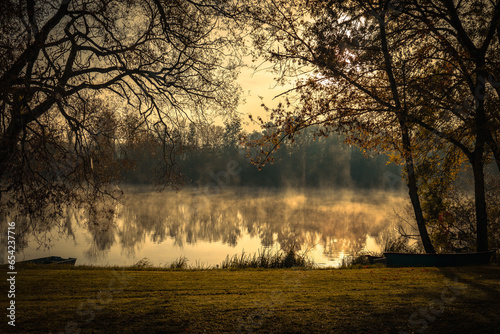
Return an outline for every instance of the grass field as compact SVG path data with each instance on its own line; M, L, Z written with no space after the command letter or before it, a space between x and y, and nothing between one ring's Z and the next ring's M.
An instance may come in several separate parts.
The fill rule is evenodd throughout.
M392 268L372 267L360 269L305 270L299 269L187 270L139 270L112 268L39 268L35 266L18 270L16 281L16 327L7 326L7 281L1 280L3 317L0 333L254 333L500 333L500 267L494 266L438 269L434 268Z

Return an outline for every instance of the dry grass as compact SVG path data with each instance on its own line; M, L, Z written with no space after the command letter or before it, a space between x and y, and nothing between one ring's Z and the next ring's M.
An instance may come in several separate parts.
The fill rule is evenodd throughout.
M341 270L270 269L218 270L161 270L133 268L56 268L33 266L18 270L16 290L16 328L7 327L5 314L0 327L0 332L39 333L94 333L362 333L418 333L422 328L427 333L495 333L500 328L498 314L500 307L500 268L495 266L438 269L434 268L372 268ZM2 294L6 296L6 280L1 280Z

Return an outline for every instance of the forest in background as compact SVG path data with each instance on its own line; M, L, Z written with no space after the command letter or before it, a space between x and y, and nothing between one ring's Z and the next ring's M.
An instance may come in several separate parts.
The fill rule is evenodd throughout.
M399 189L403 187L401 180L401 167L395 164L389 164L387 155L368 155L354 145L345 144L343 135L333 134L327 137L313 137L314 129L308 129L292 143L283 143L281 148L275 155L275 162L260 169L249 161L251 157L260 152L246 146L246 141L259 139L264 133L255 131L248 134L242 129L240 120L227 121L224 126L214 125L198 126L191 124L173 135L177 153L176 160L178 169L183 182L186 186L203 186L217 181L232 186L280 187L315 187L377 189ZM122 172L122 182L132 184L152 184L157 180L158 168L161 164L162 146L152 138L148 140L144 138L134 143L119 144L116 149L118 160L131 161L129 167ZM239 172L229 180L217 178L227 170L228 161L232 163ZM393 179L399 180L394 184Z

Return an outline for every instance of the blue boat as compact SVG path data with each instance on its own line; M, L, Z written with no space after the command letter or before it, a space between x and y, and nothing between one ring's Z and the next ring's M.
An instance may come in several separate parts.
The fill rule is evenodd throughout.
M481 265L488 264L492 255L495 253L495 250L485 252L465 253L430 254L417 254L403 253L389 252L383 253L387 260L387 266L394 267L454 267L472 265Z

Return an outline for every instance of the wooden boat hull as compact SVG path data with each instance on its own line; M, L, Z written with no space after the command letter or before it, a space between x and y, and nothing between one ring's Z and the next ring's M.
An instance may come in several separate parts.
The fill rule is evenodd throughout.
M381 256L376 256L368 255L366 256L370 264L378 264L376 263L386 264L386 258Z
M49 256L51 257L46 257L29 260L19 262L17 263L38 264L60 264L71 265L75 265L77 259L75 258L71 258L65 259L60 257L54 256Z
M389 252L383 253L387 260L387 265L393 267L454 267L472 265L488 264L492 255L495 251L487 251L489 252L465 253L441 254L417 254L401 253Z

